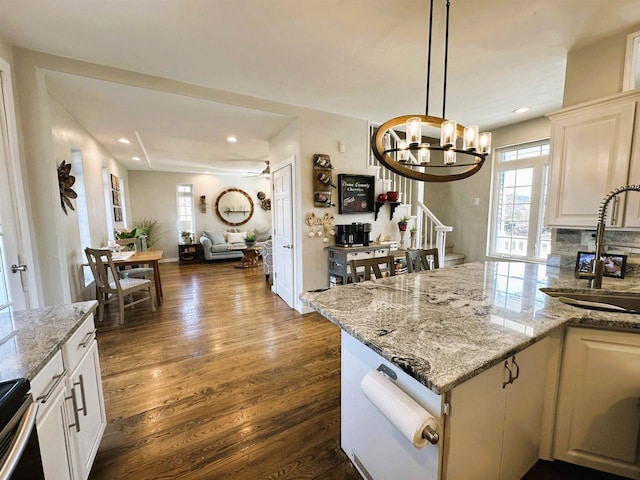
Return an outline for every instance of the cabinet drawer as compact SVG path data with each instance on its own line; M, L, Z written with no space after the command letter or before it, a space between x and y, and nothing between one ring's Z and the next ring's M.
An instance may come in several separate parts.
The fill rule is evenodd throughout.
M373 253L372 251L368 251L366 252L358 252L348 253L346 256L347 261L364 259L373 258Z
M62 352L58 350L52 359L40 371L30 382L32 395L34 399L43 399L55 390L58 385L64 382L65 371L62 356Z
M89 316L81 325L65 344L63 345L62 350L64 365L69 372L73 371L79 362L91 346L93 340L96 338L95 333L96 332L94 323L93 316Z

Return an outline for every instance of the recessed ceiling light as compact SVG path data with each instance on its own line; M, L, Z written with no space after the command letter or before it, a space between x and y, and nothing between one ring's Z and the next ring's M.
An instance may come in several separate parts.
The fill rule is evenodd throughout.
M515 113L525 113L529 111L530 111L530 107L521 107L513 111Z
M129 144L132 142L126 138L122 137L124 138L120 138L119 137L118 142L125 144Z
M227 136L227 141L231 143L233 143L237 142L237 138L234 136L229 136L228 138Z
M134 156L130 158L132 159L130 160L139 161L140 161L140 157Z

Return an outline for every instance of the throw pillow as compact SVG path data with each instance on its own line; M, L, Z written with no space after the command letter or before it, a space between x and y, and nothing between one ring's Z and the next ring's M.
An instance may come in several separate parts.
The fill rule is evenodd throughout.
M257 228L255 229L256 241L259 242L264 242L270 239L271 239L271 231L270 227L266 227L268 228L261 229Z
M222 231L218 230L204 230L203 232L205 236L206 236L211 240L213 245L223 244L226 243L223 235Z
M240 243L244 242L247 232L228 232L228 243Z

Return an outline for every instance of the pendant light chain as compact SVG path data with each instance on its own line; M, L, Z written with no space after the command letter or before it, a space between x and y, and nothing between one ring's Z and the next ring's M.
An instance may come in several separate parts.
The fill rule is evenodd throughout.
M446 118L445 112L446 102L447 77L448 57L448 52L449 30L449 12L450 2L451 1L447 0L446 5L446 20L445 43L444 68L443 96L442 119Z

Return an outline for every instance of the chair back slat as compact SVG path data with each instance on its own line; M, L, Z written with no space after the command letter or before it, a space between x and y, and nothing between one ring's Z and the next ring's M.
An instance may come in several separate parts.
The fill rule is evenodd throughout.
M364 267L364 275L363 280L370 280L372 273L377 278L383 278L385 271L381 270L381 265L386 268L386 272L390 277L395 275L394 257L390 255L383 257L378 257L355 260L350 260L351 272L354 284L361 281L360 275L358 273L357 269L360 267Z
M435 269L439 268L438 251L435 247L434 249L410 250L405 252L407 267L409 273L418 271Z

